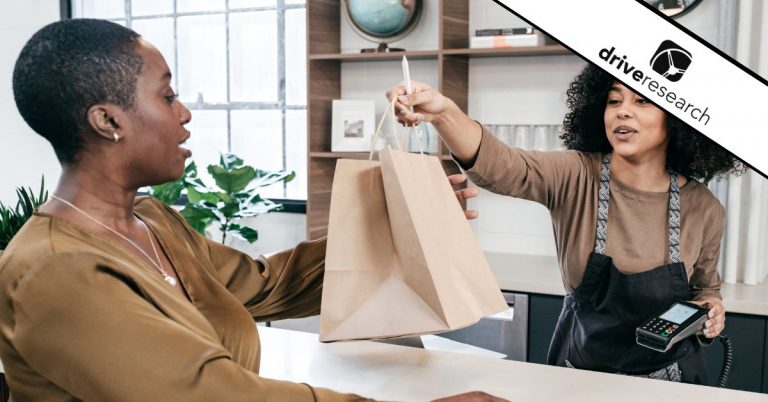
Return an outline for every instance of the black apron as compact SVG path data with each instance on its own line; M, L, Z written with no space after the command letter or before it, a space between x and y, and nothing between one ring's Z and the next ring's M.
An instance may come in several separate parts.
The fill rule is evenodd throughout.
M635 329L654 315L660 313L675 302L692 300L685 267L679 256L680 218L679 188L676 174L670 171L670 191L668 217L669 235L669 263L644 272L627 275L619 271L612 262L612 258L604 254L607 230L610 168L610 154L606 154L603 160L601 169L595 249L589 257L582 282L576 290L565 297L563 306L548 353L548 364L606 372L634 375L700 384L706 382L706 366L698 342L692 337L681 341L664 354L638 345L635 341Z

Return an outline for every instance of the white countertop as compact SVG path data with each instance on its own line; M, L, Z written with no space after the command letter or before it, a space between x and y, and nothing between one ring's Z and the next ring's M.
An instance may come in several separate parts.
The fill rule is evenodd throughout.
M557 260L555 256L541 256L485 252L486 258L502 290L563 296L565 293ZM768 281L753 286L742 284L722 284L721 291L723 302L727 312L768 316Z
M318 342L316 334L263 327L259 327L262 342L261 375L265 377L306 383L343 392L349 392L381 400L423 401L475 390L480 390L515 402L534 401L632 401L653 402L708 401L768 401L768 395L638 378L528 363L443 352L365 341L325 344Z

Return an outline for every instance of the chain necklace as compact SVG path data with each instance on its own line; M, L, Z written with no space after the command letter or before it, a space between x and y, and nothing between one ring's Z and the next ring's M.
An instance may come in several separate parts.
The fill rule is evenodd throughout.
M166 282L175 287L177 284L177 280L166 272L163 268L160 262L160 258L146 223L144 223L144 228L148 237L156 259L154 260L139 246L133 241L119 232L98 220L92 216L68 201L52 193L51 197L63 203L72 208L94 222L131 244L149 260L161 274Z

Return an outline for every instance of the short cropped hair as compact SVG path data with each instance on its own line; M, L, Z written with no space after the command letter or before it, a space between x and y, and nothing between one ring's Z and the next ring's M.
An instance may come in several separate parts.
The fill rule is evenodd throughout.
M108 21L91 19L71 19L48 24L33 35L23 48L16 62L13 74L13 88L16 105L20 113L29 126L51 143L60 162L68 164L76 162L84 144L83 134L88 131L87 110L95 104L111 103L130 111L134 105L137 79L144 64L135 49L140 35L132 30Z
M597 152L604 153L611 152L612 148L606 136L604 120L604 115L609 93L616 79L596 66L588 64L570 85L566 93L569 112L565 116L562 138L566 148L586 152ZM684 123L672 114L666 112L666 129L669 139L666 165L672 170L687 177L707 182L716 176L732 173L743 173L746 167L736 158L716 143Z

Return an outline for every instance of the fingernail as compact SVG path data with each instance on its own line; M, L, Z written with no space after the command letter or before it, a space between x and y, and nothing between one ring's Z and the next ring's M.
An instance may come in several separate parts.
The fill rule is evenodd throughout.
M712 325L712 323L708 321L706 323L705 321L705 326L706 328L710 328Z
M400 112L401 115L403 115L407 114L408 110L404 109L401 109Z
M408 102L408 96L404 95L400 95L402 96L399 96L399 100L402 102Z
M419 121L424 121L424 117L425 119L424 115L419 115L418 118Z

